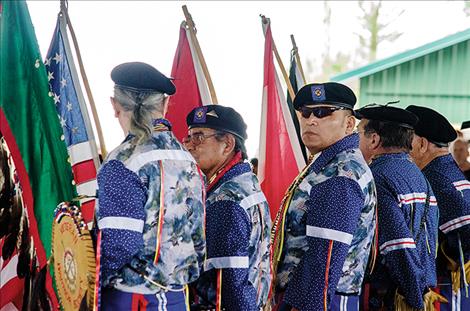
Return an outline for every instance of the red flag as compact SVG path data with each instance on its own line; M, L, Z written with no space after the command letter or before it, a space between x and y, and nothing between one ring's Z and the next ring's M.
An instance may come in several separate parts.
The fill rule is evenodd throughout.
M262 189L268 201L272 218L274 218L280 206L281 201L287 189L299 172L305 165L305 163L296 134L295 128L275 69L273 57L273 42L270 24L268 23L265 30L264 78L263 89L262 112L260 140L259 170L258 174Z
M207 84L189 32L184 22L181 26L179 40L174 59L171 76L176 87L176 93L170 99L166 118L174 125L172 130L176 137L180 140L187 135L186 117L193 108L208 105L212 103Z

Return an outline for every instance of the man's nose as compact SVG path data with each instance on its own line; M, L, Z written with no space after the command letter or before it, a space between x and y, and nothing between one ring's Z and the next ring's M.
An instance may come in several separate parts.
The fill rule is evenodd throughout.
M309 125L318 125L318 122L319 118L315 117L313 113L312 112L306 122Z

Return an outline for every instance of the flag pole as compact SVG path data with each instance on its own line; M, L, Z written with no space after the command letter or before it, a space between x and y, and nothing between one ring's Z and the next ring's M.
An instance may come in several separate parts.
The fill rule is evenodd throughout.
M77 39L70 20L68 13L67 0L61 0L60 2L62 15L64 14L67 24L69 28L77 58L83 82L87 95L92 112L100 144L101 154L103 159L107 156L107 152L101 125L95 103L92 95L91 90L85 70L78 45Z
M287 86L289 94L292 99L292 101L295 97L295 93L293 89L292 85L288 77L288 75L280 57L273 39L272 42L272 46L274 54L278 63L283 76ZM262 18L262 23L265 25L270 24L270 20L263 15L261 13L260 17Z
M202 51L196 36L195 26L191 15L188 10L186 5L183 5L182 7L185 17L187 26L188 26L191 38L194 45L197 56L201 64L202 69L205 76L213 104L217 104L218 102L216 94L215 89L212 82Z
M302 65L301 64L300 57L294 36L292 33L291 35L290 35L293 46L294 55L296 59L296 61L304 83L307 83L303 69Z

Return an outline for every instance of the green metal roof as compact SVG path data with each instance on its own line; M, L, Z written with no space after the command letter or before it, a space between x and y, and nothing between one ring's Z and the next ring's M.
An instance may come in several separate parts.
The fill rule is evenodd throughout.
M373 62L365 66L348 71L335 76L331 77L331 81L342 81L357 77L358 79L392 67L417 58L433 52L459 43L470 39L470 29L468 29L454 34L424 45L417 48L400 53L384 59Z

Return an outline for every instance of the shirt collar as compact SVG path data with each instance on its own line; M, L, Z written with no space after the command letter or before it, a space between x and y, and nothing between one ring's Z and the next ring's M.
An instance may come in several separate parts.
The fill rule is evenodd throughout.
M397 153L387 153L379 155L373 158L371 163L370 165L371 167L378 164L391 159L400 160L407 160L411 162L412 162L410 155L406 152L399 152Z
M448 154L437 157L427 164L422 170L423 171L430 169L435 166L437 166L441 164L445 164L454 162L454 160L451 154L450 153Z
M321 151L320 155L314 162L310 170L317 174L334 158L337 154L346 150L357 149L359 146L359 136L356 132L343 138L327 148Z
M171 131L172 127L172 124L167 119L161 118L157 118L159 119L152 119L152 123L153 129L154 131L165 130ZM133 138L134 136L136 136L129 132L126 137L122 143L126 142Z
M208 193L213 191L216 189L225 182L238 176L251 171L251 166L246 162L240 162L236 164L222 176L222 177L211 189Z

